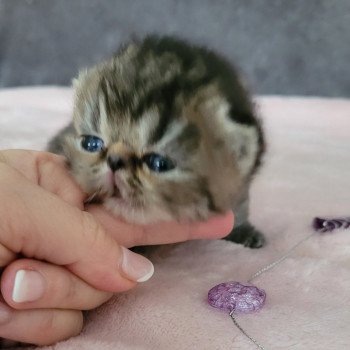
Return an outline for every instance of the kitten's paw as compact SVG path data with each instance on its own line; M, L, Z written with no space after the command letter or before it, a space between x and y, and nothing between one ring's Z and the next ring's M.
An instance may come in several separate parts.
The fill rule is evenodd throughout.
M223 239L230 241L235 243L242 244L246 247L253 248L260 248L264 246L266 242L264 235L259 231L253 227L250 223L245 223L235 228L234 228L230 234Z

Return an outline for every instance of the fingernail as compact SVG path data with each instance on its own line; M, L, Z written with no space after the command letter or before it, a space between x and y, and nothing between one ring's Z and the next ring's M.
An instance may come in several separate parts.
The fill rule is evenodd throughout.
M122 247L123 254L123 258L122 262L121 267L123 271L127 276L130 279L137 282L144 282L150 279L154 272L154 268L153 264L149 260L142 256L133 252L126 248Z
M30 270L18 270L15 276L15 278L12 296L12 300L17 303L26 302L30 302L35 301L41 298L44 293L46 288L46 284L43 276L39 272Z

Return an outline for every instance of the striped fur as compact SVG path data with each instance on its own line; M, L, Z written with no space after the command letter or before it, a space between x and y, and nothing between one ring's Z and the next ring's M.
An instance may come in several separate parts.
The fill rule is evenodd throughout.
M260 163L264 148L263 134L259 121L256 117L248 94L242 86L234 69L223 59L209 50L191 45L183 41L168 37L150 37L141 42L134 42L126 46L110 59L90 69L81 72L74 83L76 93L73 123L54 138L48 147L51 151L63 154L67 157L72 172L84 190L94 198L104 202L109 209L129 221L143 223L165 220L191 220L204 219L214 213L223 212L230 208L243 213L239 221L245 221L247 213L239 207L246 206L249 183ZM140 159L149 152L168 156L176 165L175 169L162 173L152 172ZM80 143L81 135L94 135L103 139L106 147L103 152L91 153L82 150ZM121 155L127 160L124 168L112 173L107 164L106 157L116 154Z

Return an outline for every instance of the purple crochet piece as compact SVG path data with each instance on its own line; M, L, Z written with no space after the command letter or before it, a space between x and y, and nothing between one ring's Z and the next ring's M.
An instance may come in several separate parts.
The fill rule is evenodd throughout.
M236 313L252 313L257 311L261 309L265 303L266 295L265 291L254 286L250 285L244 285L238 282L225 282L227 283L222 283L212 288L208 293L208 301L210 305L216 308L230 312L233 311Z
M317 231L322 233L323 232L332 232L333 230L342 228L346 229L350 227L350 218L344 218L328 219L316 217L313 221L313 228Z

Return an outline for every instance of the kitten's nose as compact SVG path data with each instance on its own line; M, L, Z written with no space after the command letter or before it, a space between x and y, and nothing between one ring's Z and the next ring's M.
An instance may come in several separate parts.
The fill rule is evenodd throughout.
M120 169L125 167L126 163L125 159L122 157L118 155L109 155L107 158L107 162L111 170L114 172Z

